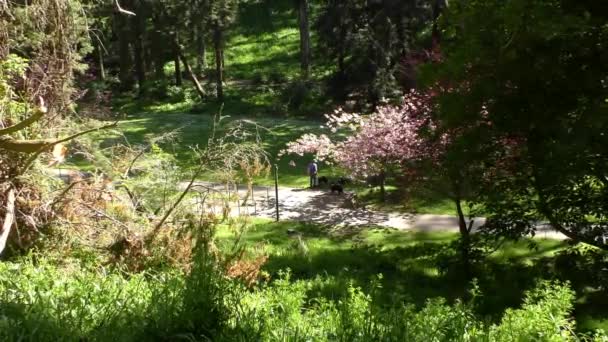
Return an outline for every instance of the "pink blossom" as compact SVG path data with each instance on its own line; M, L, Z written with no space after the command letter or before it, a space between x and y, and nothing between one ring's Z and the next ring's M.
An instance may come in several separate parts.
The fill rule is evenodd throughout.
M413 91L404 96L402 104L396 106L388 105L379 107L374 114L366 115L346 112L341 108L326 116L327 120L326 126L333 134L334 142L326 135L305 134L294 142L290 142L284 152L300 155L307 153L314 154L320 160L333 161L342 167L350 171L353 176L363 177L381 172L390 164L403 166L407 163L425 158L434 153L437 147L422 135L421 129L434 130L435 126L431 120L432 108L431 96Z

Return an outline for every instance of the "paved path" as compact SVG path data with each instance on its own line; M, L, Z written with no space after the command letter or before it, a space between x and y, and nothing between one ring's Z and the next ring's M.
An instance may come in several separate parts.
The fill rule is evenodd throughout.
M395 228L400 230L433 231L449 231L458 232L458 217L449 215L419 214L380 211L352 205L352 193L334 194L325 189L307 189L279 188L279 210L281 219L316 223L334 226L378 226ZM254 197L256 201L256 206L239 206L237 213L233 206L231 214L238 214L247 213L257 217L276 218L276 213L273 188L256 186L254 190ZM566 239L563 235L542 224L537 231L537 237L559 239ZM199 182L195 184L203 188L211 187L219 191L226 191L224 185L215 185L205 182ZM474 218L473 226L475 230L485 223L485 218ZM239 197L244 198L246 190L243 186L239 191Z

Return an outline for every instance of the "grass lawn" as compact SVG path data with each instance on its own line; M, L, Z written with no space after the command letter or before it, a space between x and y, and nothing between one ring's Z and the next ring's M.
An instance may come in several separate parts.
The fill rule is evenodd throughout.
M382 273L382 291L373 295L388 306L404 301L422 305L429 298L441 296L451 301L467 297L467 284L457 272L444 272L443 264L448 260L445 256L454 254L454 248L451 244L457 239L457 234L442 232L433 233L405 231L382 228L335 228L287 221L276 223L265 220L255 220L253 226L242 236L242 242L260 253L270 256L263 268L272 278L276 278L280 270L291 269L292 280L306 282L309 287L310 299L322 296L327 298L340 299L346 294L347 286L351 282L366 289L371 279ZM548 262L557 252L566 247L566 242L537 238L535 250L528 248L528 241L506 243L490 256L482 268L478 268L475 275L483 295L477 299L476 306L478 313L492 319L498 318L506 308L520 305L523 292L532 287L538 279L552 279L545 269ZM589 303L585 293L577 293L578 299L575 315L580 329L608 328L608 319L600 318L608 316L607 307L602 308L602 302ZM234 233L224 228L218 231L218 244L225 247L234 240ZM302 242L286 233L288 229L300 232Z

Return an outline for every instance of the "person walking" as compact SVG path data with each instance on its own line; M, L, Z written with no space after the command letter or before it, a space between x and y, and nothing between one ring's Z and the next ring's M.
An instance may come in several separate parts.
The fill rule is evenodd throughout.
M310 177L310 188L313 188L318 186L318 167L317 162L316 160L312 160L309 164L307 169L309 177Z

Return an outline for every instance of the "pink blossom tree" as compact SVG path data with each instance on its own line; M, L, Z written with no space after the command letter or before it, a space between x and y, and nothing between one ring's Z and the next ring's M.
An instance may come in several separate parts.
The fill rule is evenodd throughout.
M441 143L437 143L432 139L427 139L435 132L435 126L432 120L432 95L412 91L405 95L401 104L379 106L375 112L369 115L364 115L346 112L340 108L331 114L326 115L327 121L325 128L331 132L331 138L327 135L306 134L294 141L289 143L283 153L300 155L309 154L315 155L318 160L334 163L348 171L354 178L363 178L371 176L379 177L382 193L386 171L390 167L395 167L402 171L407 171L408 167L422 160L436 157L439 153Z

